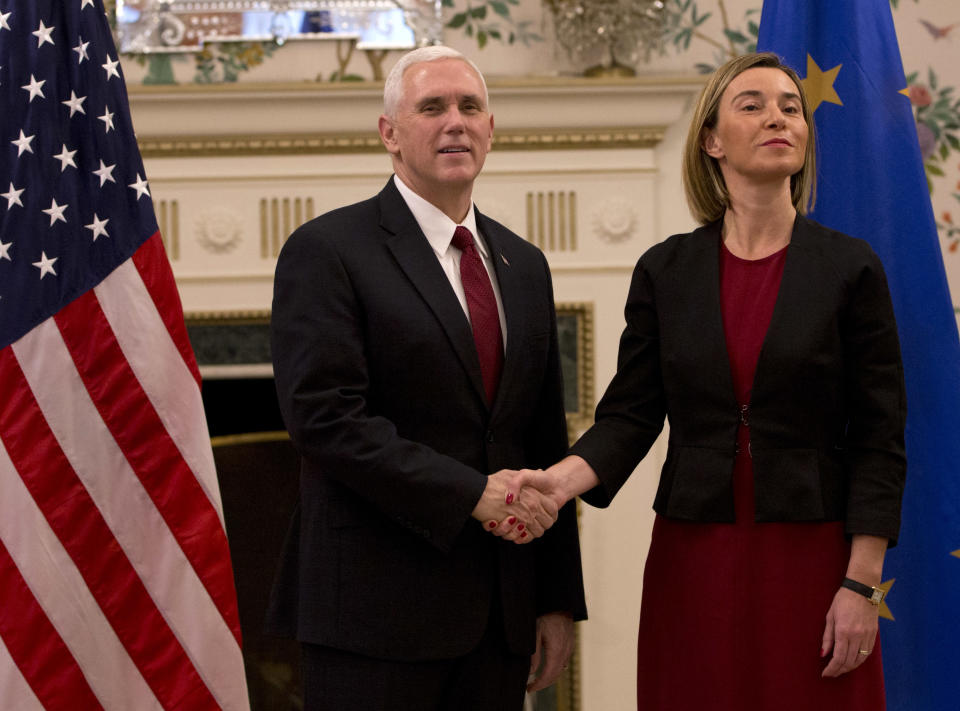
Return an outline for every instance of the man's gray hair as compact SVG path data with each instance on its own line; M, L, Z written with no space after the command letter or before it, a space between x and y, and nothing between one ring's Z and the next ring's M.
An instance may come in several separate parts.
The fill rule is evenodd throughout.
M477 73L483 87L484 95L484 103L489 106L487 87L482 73L474 62L455 49L441 45L434 45L415 49L403 55L393 67L385 80L384 91L384 115L393 118L402 96L403 88L402 82L403 76L407 69L416 64L444 59L457 59L466 63Z

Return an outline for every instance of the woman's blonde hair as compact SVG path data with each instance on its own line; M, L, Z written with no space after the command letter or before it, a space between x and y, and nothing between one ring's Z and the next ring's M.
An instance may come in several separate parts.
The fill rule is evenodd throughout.
M758 67L776 68L787 74L796 86L801 99L803 115L808 127L808 135L803 167L791 177L791 199L796 210L802 214L815 205L815 164L816 140L813 116L800 79L794 70L782 63L777 54L767 52L740 56L729 61L714 72L701 93L688 132L683 154L682 177L685 194L692 215L701 225L720 219L730 203L730 197L717 160L707 154L703 147L704 132L716 126L719 106L723 93L735 77L747 70Z

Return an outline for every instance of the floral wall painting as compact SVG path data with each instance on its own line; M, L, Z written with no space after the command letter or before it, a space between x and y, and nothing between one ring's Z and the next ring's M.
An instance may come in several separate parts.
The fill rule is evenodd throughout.
M692 75L708 73L732 56L755 50L762 0L639 0L634 4L652 12L657 22L631 35L625 27L618 28L627 42L605 44L577 34L559 18L578 13L604 17L630 0L441 0L443 41L478 62L488 77L543 77L546 82L567 76L581 76L591 63L624 68L623 74L652 75ZM933 205L955 304L960 304L960 61L960 4L955 0L890 0ZM381 80L400 50L362 50L353 41L333 39L322 41L276 43L265 41L207 43L200 51L183 53L127 54L121 58L129 85L218 84L244 82L329 82ZM591 30L602 35L617 29L618 21L601 20ZM109 14L115 10L116 0L105 0ZM425 0L395 0L399 4Z

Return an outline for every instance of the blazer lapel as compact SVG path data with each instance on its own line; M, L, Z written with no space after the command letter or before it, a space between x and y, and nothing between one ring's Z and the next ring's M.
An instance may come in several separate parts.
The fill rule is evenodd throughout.
M783 348L790 348L791 334L805 320L805 312L818 302L819 285L810 279L806 266L807 261L804 253L810 224L804 217L798 214L795 221L785 260L782 277L770 323L759 356L754 379L752 400L758 395L776 397L775 393L767 393L762 390L767 381L767 371L772 367L771 363L778 358L777 353Z
M691 261L684 281L694 293L695 303L700 305L694 321L687 325L690 334L704 349L706 357L702 359L704 370L701 376L718 388L735 404L736 400L722 314L720 278L720 221L701 228L704 232L703 241L696 258Z
M396 187L391 179L380 194L381 227L391 234L385 243L401 268L439 321L478 395L485 400L485 393L477 354L470 325L457 298L430 245Z

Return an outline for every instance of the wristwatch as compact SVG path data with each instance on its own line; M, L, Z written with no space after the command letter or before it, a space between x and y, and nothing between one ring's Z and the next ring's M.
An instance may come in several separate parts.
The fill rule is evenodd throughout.
M879 588L870 586L853 580L849 578L844 578L841 587L849 589L867 598L872 605L879 606L885 597L885 591Z

